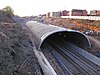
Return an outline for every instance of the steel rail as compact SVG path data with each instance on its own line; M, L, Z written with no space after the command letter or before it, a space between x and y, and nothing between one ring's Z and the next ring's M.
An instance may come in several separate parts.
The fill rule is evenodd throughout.
M48 43L46 43L45 48L42 50L49 50L55 59L56 59L58 64L60 65L62 69L65 74L66 75L73 75L70 71L69 69L68 71L68 69L65 65L58 57L62 57L60 56L59 56L55 50L54 51L54 47L53 49ZM58 56L55 55L56 53L57 55Z
M65 42L62 44L68 45L64 47L69 50L70 50L70 52L75 54L76 55L84 61L86 62L84 63L87 63L93 67L93 68L98 70L99 72L100 70L100 66L94 63L83 56L78 53L75 49L77 49L73 46L74 45L70 43L66 41L67 42L62 41ZM72 46L67 46L70 45Z
M80 65L77 64L77 62L74 61L74 59L70 58L71 57L65 54L64 52L61 51L62 51L53 44L53 47L60 55L64 57L62 59L64 59L62 60L64 64L65 62L68 62L69 65L66 65L66 67L68 67L68 69L70 69L71 72L72 72L72 74L77 75L78 74L79 75L79 74L86 75L87 74L89 75L89 73L83 69L82 67L80 67ZM63 61L65 59L66 61ZM61 59L60 59L61 60ZM70 67L71 66L71 67Z
M80 54L77 54L77 52L74 51L74 47L73 48L71 47L71 48L69 48L69 49L67 48L68 46L67 47L64 46L63 45L62 43L59 42L60 43L60 47L62 47L64 50L62 50L63 53L66 53L67 55L72 55L71 58L73 57L73 60L75 58L77 63L78 62L78 64L80 63L80 67L82 65L84 66L83 68L86 69L87 71L93 74L93 71L95 75L97 74L98 75L100 74L99 70L100 70L100 67L99 66L96 65L96 66L92 66L95 65L95 64L92 63L91 61L90 63L87 63L87 61L89 61L89 60L85 60L85 61L83 59L87 59L80 55ZM97 68L98 66L99 68ZM95 73L97 73L95 74Z
M97 68L98 66L93 64L93 63L90 62L90 61L87 61L86 59L84 59L84 57L82 57L82 56L77 54L77 52L74 52L74 49L70 46L69 48L66 47L66 45L64 45L61 43L58 40L56 43L52 41L49 43L49 46L53 47L53 48L55 51L58 51L63 57L70 61L71 64L74 64L74 67L76 67L82 73L83 72L83 74L82 75L85 74L88 75L88 74L91 75L92 74L92 75L99 75L100 74L99 70L100 70L100 68ZM59 60L59 58L58 58L55 55L56 59L58 59ZM68 59L68 57L70 58ZM57 42L59 42L57 43ZM61 46L59 47L59 46ZM54 55L54 53L53 54ZM73 60L75 60L73 61ZM73 63L73 62L75 62ZM77 62L79 62L77 63ZM70 47L71 47L71 48ZM83 59L84 59L84 60ZM93 66L92 65L93 65Z

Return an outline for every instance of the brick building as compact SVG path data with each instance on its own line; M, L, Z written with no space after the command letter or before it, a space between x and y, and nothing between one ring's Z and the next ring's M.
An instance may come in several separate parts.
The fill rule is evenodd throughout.
M72 16L87 16L87 11L85 10L73 9L72 8L71 15Z
M64 10L61 12L61 16L69 16L69 11Z

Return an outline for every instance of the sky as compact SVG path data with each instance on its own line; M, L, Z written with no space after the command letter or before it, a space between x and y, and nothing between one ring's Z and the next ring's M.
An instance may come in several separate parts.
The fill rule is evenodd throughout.
M28 16L35 15L44 14L48 12L57 11L65 10L78 9L85 9L89 11L92 10L97 10L95 9L100 10L99 4L100 6L100 0L0 0L0 9L4 8L5 6L9 6L14 10L14 14L16 15L23 16Z

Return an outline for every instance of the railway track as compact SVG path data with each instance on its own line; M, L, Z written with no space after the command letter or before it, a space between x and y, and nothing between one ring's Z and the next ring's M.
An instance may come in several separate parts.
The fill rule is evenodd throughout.
M77 50L77 49L81 49L75 46L76 45L71 44L65 40L61 40L57 41L56 39L56 42L51 41L50 40L48 44L46 44L46 46L48 49L49 50L50 50L52 54L63 69L66 74L69 75L73 75L71 74L76 75L100 75L100 66L97 65L92 62L83 56L78 53ZM62 41L63 43L64 44L61 43Z

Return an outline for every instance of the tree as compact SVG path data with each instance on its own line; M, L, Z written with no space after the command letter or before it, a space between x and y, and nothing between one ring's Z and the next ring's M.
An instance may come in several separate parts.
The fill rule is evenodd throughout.
M6 7L1 10L5 12L6 12L7 16L10 17L14 15L14 11L10 6L6 6Z

